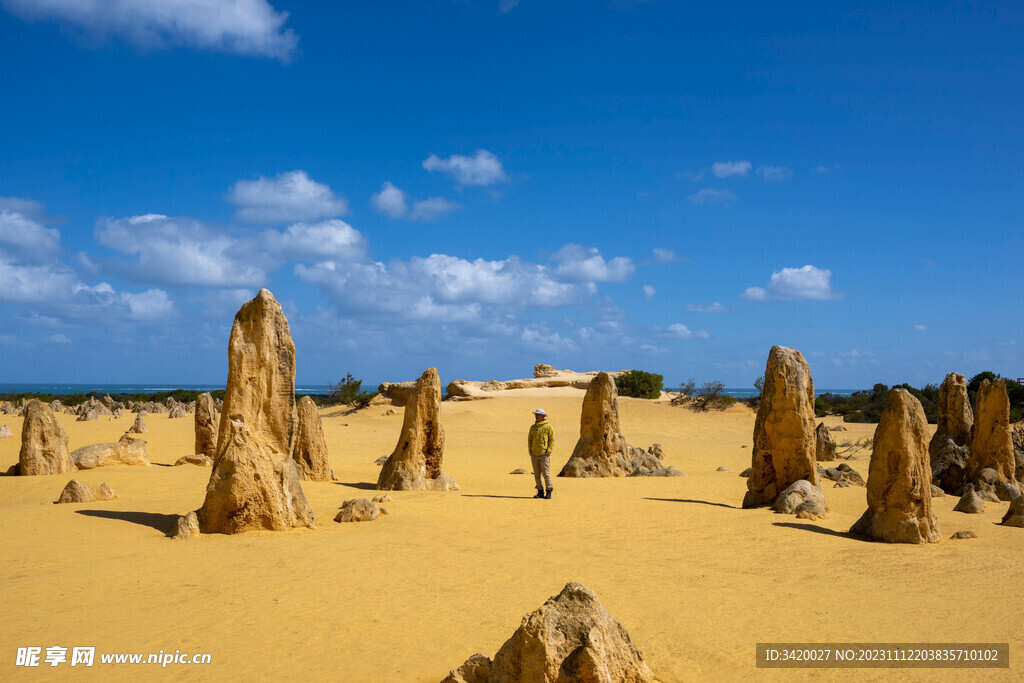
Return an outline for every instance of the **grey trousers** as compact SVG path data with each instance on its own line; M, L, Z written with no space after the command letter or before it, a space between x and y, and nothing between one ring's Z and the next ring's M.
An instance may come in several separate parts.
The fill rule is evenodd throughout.
M531 456L531 458L536 485L537 489L544 489L546 484L546 490L552 490L553 486L550 471L550 456Z

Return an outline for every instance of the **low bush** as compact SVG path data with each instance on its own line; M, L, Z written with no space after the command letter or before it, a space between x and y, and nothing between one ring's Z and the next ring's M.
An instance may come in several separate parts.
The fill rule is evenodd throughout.
M619 395L628 397L650 399L656 399L660 397L663 384L663 375L633 369L622 373L615 378L615 384Z

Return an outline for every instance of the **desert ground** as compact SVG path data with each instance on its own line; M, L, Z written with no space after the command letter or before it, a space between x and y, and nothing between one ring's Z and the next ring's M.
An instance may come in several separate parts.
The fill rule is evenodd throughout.
M202 505L210 468L170 465L193 450L193 419L149 415L146 438L152 467L106 467L67 475L0 478L0 527L5 560L0 675L7 680L172 678L176 680L314 678L350 681L438 681L476 651L492 657L524 617L572 580L589 586L627 630L660 681L760 679L843 680L1022 680L1024 529L998 526L1008 503L990 503L980 516L952 512L957 499L949 496L933 501L943 537L973 529L978 539L915 546L865 542L846 533L866 508L864 488L823 486L831 515L813 522L740 507L747 481L737 475L750 464L754 412L741 404L722 412L698 413L663 402L619 398L622 432L632 445L663 444L666 462L689 474L678 478L556 479L553 500L533 500L533 476L509 474L514 468L530 468L525 439L536 407L546 408L557 435L553 471L567 461L578 435L583 389L527 389L502 392L492 399L444 403L442 413L447 437L443 469L460 483L461 492L391 492L390 514L368 523L338 524L331 521L344 499L371 496L380 468L372 462L393 449L403 419L378 406L349 415L334 407L321 410L331 461L341 483L302 483L319 528L173 540L165 536L177 517ZM755 670L755 643L762 642L1010 642L1010 670ZM89 670L14 667L18 646L96 646L98 664ZM211 653L209 666L99 665L99 652L174 652ZM86 423L61 414L72 448L119 439L135 415ZM117 501L53 505L69 479L113 486ZM0 472L18 461L22 418L3 415L15 438L0 440ZM839 442L871 436L876 425L852 425L833 435ZM866 478L870 454L863 450L849 463Z

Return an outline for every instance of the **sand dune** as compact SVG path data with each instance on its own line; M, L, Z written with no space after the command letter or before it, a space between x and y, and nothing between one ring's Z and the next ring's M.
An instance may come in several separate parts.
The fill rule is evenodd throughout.
M331 408L321 412L332 465L343 483L302 482L319 529L204 536L188 542L164 537L178 515L201 506L210 469L170 464L193 449L193 420L147 417L150 467L110 467L73 474L87 484L110 483L119 500L77 505L52 505L70 476L0 477L0 517L6 569L0 670L11 674L17 646L97 646L97 652L209 652L213 663L206 666L98 666L74 676L124 679L163 674L181 680L315 677L349 681L437 681L475 652L494 653L529 612L571 580L586 584L627 628L660 681L757 677L851 680L954 678L1020 680L1024 669L1015 659L1024 644L1024 608L1017 594L1024 580L1023 530L997 526L1008 504L990 502L982 515L953 513L954 497L934 501L944 539L961 529L976 530L979 539L917 546L868 543L845 534L865 508L865 489L823 487L832 514L823 521L808 522L762 510L740 510L746 481L736 475L749 465L754 413L741 405L722 413L699 414L663 403L619 398L623 434L633 445L663 444L667 462L688 473L689 477L556 481L553 500L534 501L532 476L508 474L530 464L524 446L534 407L545 407L557 432L553 470L566 462L578 435L582 389L528 389L502 392L487 400L445 403L442 412L447 438L444 467L463 487L459 493L392 492L391 515L364 524L334 524L332 518L344 499L370 495L380 469L372 461L392 451L402 419L377 407L346 416ZM754 671L754 647L760 641L913 642L1011 642L1011 670ZM72 448L119 438L135 416L84 423L60 414ZM22 419L3 416L16 438L0 440L0 468L17 462ZM875 425L848 425L837 441L872 435ZM869 457L864 452L850 463L866 477ZM52 673L44 667L19 673L41 678Z

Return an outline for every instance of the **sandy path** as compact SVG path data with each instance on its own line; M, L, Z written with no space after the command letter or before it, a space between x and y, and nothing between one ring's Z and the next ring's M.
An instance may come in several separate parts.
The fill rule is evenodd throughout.
M10 680L17 646L95 645L98 652L209 651L213 665L167 667L165 676L186 680L315 676L348 681L437 681L475 651L493 655L523 618L571 579L588 585L627 628L661 681L746 677L856 680L956 678L1020 681L1024 666L1015 662L1011 671L757 671L753 652L757 641L1011 642L1011 663L1024 651L1024 610L1018 593L1024 581L1024 530L997 526L1008 504L990 504L982 516L953 513L954 497L936 500L937 517L945 538L960 529L974 529L980 538L925 546L867 544L844 534L865 508L864 488L824 489L832 514L821 522L805 522L763 510L739 511L746 481L736 475L749 464L753 413L741 405L723 413L698 414L666 404L620 398L623 434L634 445L662 444L669 462L690 476L664 479L558 480L553 501L533 501L532 477L507 473L529 465L524 443L534 407L546 407L558 434L553 469L562 467L576 441L582 390L515 390L487 400L443 404L447 444L444 469L462 485L462 493L393 493L392 514L374 523L340 525L330 521L344 499L370 495L379 470L372 461L393 449L402 415L382 417L383 407L323 419L333 467L345 483L304 483L320 528L172 541L163 536L175 516L200 506L210 469L167 466L193 449L192 418L147 417L151 468L113 467L74 474L88 484L110 483L121 497L109 503L52 505L69 476L0 478L0 533L5 555L0 671ZM137 678L161 673L152 666L109 666L74 671L63 669L19 670L19 678ZM81 423L60 415L74 447L118 438L135 416ZM22 418L3 416L16 438L0 441L0 468L17 462ZM871 435L875 425L849 425L839 440ZM850 462L866 476L866 454Z

